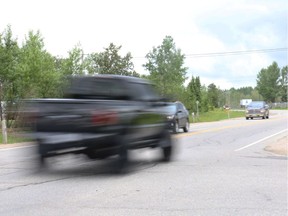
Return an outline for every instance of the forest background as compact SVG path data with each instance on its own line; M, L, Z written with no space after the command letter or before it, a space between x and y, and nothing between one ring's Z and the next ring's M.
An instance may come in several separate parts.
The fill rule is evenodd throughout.
M201 84L201 77L193 75L189 81L186 73L188 69L185 65L185 55L177 48L172 36L166 36L160 45L152 48L145 56L146 62L143 66L148 73L145 75L139 73L134 69L133 58L130 52L121 56L121 45L116 45L112 42L101 52L90 53L88 54L83 51L80 44L75 45L72 49L68 51L68 58L54 56L45 50L44 40L40 32L29 31L24 41L20 46L17 40L13 35L11 27L8 25L0 35L0 87L1 117L4 110L8 113L8 127L16 127L15 123L19 115L17 111L21 108L21 100L29 98L57 98L63 96L63 87L68 76L83 75L110 74L125 75L139 77L147 79L154 83L160 94L164 96L168 96L172 101L182 101L190 113L207 112L216 108L221 108L225 106L235 109L241 108L240 103L241 99L263 100L270 103L271 107L284 104L287 109L287 73L288 69L287 65L279 69L277 62L271 62L271 65L263 65L263 68L257 72L257 87L244 86L240 88L221 89L216 83L212 83L207 86Z

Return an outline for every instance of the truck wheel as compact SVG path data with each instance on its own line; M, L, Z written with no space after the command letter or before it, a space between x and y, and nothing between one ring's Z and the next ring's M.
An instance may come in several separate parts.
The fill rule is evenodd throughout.
M164 162L168 162L172 159L171 158L173 151L173 143L171 137L171 135L168 130L167 132L165 132L160 142L160 146L162 149L163 156L163 160Z
M38 167L40 170L46 168L47 166L47 161L45 156L43 155L39 155L38 158Z
M189 131L189 127L190 125L188 120L187 119L184 129L183 127L184 132L188 132Z
M47 167L47 158L46 153L41 144L42 143L38 143L38 155L37 160L39 169L43 169Z
M170 147L165 147L161 150L163 150L163 161L165 162L169 162L171 160L172 150L172 146L168 146Z
M128 142L125 135L122 135L122 136L119 141L119 151L118 158L116 166L116 173L124 173L128 162L128 147L127 149L128 143L126 142Z

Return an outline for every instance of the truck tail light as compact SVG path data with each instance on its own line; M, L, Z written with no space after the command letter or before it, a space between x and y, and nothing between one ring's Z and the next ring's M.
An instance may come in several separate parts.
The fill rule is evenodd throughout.
M96 125L112 125L117 123L118 121L118 116L116 112L110 111L102 111L100 112L93 112L92 117L92 123Z

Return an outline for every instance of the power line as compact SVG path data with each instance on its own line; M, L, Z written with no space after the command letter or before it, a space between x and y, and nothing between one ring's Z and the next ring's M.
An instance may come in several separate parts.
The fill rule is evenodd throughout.
M265 49L249 50L245 50L225 52L217 52L203 53L185 54L185 57L188 58L192 58L209 57L227 56L232 55L244 55L258 53L278 52L284 52L288 50L288 48L274 48L270 49ZM134 59L141 59L146 57L134 57Z
M275 48L271 49L266 49L250 50L240 51L222 52L205 53L191 54L186 54L185 56L188 58L208 57L220 56L237 55L251 54L256 53L260 53L277 52L282 52L287 51L287 48Z

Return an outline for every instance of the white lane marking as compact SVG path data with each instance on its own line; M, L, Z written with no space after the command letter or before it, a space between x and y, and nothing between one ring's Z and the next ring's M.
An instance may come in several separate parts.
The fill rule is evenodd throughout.
M272 137L280 134L288 130L288 129L284 129L286 130L283 130L279 132L264 138L250 144L243 147L239 148L233 151L239 151L254 145L268 139Z

